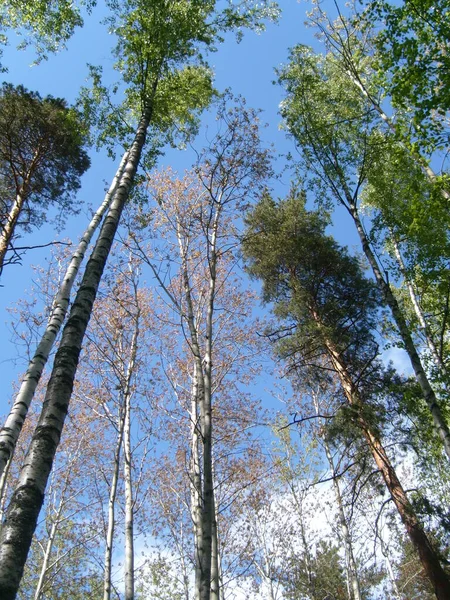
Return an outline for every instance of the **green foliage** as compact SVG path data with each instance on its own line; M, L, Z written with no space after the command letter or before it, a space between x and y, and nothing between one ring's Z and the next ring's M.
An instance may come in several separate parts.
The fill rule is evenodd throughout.
M347 600L347 589L343 566L339 554L339 549L328 541L320 540L317 545L315 553L312 557L312 564L307 564L302 556L292 555L289 560L289 564L286 572L288 576L285 582L286 598L290 600L323 600L323 598L332 598L336 600Z
M146 112L151 113L151 147L146 158L146 167L150 167L161 146L167 143L183 145L197 130L199 114L211 101L216 94L212 84L212 74L204 58L204 54L214 51L216 44L221 41L224 32L244 26L257 29L263 27L265 19L277 17L278 13L275 4L265 1L261 3L246 0L238 3L229 2L224 11L216 9L216 1L182 0L129 0L125 2L109 2L112 13L107 20L111 32L117 36L117 42L114 52L116 59L115 69L121 74L121 81L110 88L103 84L101 68L91 66L92 88L82 90L80 101L91 124L98 128L97 140L99 145L107 144L111 154L117 142L127 146L131 133L135 128L135 122Z
M364 177L364 169L373 159L378 147L367 143L376 120L368 99L356 92L356 88L350 83L342 66L332 54L323 55L315 54L308 46L298 45L291 51L288 64L278 71L279 81L286 91L286 97L281 104L281 114L286 128L293 137L301 156L300 167L308 173L308 179L315 188L316 196L319 188L321 193L320 200L329 206L333 196L344 203L357 193Z
M72 108L68 108L64 100L47 97L43 99L36 93L30 92L21 86L17 87L4 83L0 91L0 190L1 224L4 225L17 194L24 198L24 205L17 223L16 235L21 230L27 231L42 224L47 217L47 211L51 205L56 205L60 212L59 218L62 223L69 214L75 213L80 209L73 201L73 196L80 186L80 177L89 167L90 161L83 147L86 143L87 131L77 112Z
M0 31L14 30L24 39L18 48L23 48L30 45L34 46L38 61L46 59L49 52L55 52L65 47L65 44L73 34L76 28L83 25L82 9L90 11L95 4L95 0L88 0L77 2L70 0L35 0L31 2L27 0L5 0L0 6ZM0 43L7 44L7 36L3 34Z
M412 121L417 134L417 144L427 150L438 147L445 148L448 142L448 130L445 118L450 108L449 74L450 60L447 47L450 36L450 4L448 0L404 0L400 5L382 0L374 0L368 3L363 19L364 26L372 28L375 23L382 22L383 26L374 40L377 50L376 60L378 75L390 98L393 106L412 111Z
M274 312L280 318L292 324L271 336L278 339L278 352L294 364L302 363L317 365L319 357L327 354L325 348L327 339L341 351L349 368L357 372L362 365L373 360L377 354L378 347L372 333L378 318L379 296L375 284L364 277L358 258L352 257L324 232L328 219L319 213L305 210L304 197L295 195L277 204L266 195L246 217L247 229L243 245L244 255L248 262L249 273L263 280L264 298L266 302L276 301ZM370 374L365 367L366 377Z

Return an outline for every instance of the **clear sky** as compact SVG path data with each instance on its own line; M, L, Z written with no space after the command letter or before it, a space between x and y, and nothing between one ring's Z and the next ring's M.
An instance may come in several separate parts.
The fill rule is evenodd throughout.
M249 106L262 109L261 120L269 125L263 132L264 139L275 146L275 154L285 154L293 149L292 144L279 129L278 105L282 97L282 89L272 83L275 78L274 68L287 60L288 48L298 43L317 45L312 30L304 27L305 13L310 7L309 3L292 0L280 0L282 14L279 24L268 24L267 31L259 35L247 31L242 42L238 45L233 36L228 36L224 44L209 59L216 76L216 87L222 91L226 88L245 97ZM100 1L92 15L87 17L85 27L79 30L69 42L67 49L36 66L30 67L33 57L31 52L16 51L14 41L5 49L3 63L10 70L3 75L3 79L14 84L20 84L44 96L48 94L74 102L81 86L86 85L87 63L102 65L106 73L110 72L114 61L110 53L112 38L100 22L106 11ZM11 320L5 309L15 303L31 286L30 263L45 263L50 252L46 249L30 251L24 258L23 265L5 267L0 290L0 324L2 340L0 351L0 374L4 383L0 396L0 413L6 412L11 392L10 384L23 365L11 363L11 358L17 356L17 350L8 343L11 336L7 322ZM102 153L96 153L93 149L91 153L92 167L83 179L83 185L78 197L85 205L79 217L72 218L61 235L76 241L87 224L87 205L98 206L117 166ZM191 166L192 156L187 152L171 150L161 160L161 165L170 165L181 171ZM336 220L338 240L353 245L357 242L351 224L341 214ZM54 239L53 229L44 227L33 236L33 244L44 244ZM285 174L275 185L276 194L283 196L289 189L289 175ZM333 12L334 2L326 0L321 5ZM203 145L200 134L199 146Z

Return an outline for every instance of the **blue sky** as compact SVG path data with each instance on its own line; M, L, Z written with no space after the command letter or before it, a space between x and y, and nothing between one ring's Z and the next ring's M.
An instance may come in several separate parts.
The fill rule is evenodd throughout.
M268 24L267 31L259 35L248 31L239 45L231 34L216 53L210 56L210 63L215 73L216 87L222 91L226 88L245 97L249 106L262 109L261 120L269 125L263 132L265 141L274 145L276 154L285 154L293 150L293 145L279 128L278 106L282 98L282 89L272 83L275 78L274 68L287 60L288 48L298 43L317 45L312 30L304 27L305 13L310 7L309 3L281 0L282 15L279 24ZM101 65L106 73L111 71L114 60L109 51L114 40L100 22L106 12L100 2L92 15L87 17L84 28L79 30L69 42L67 49L36 66L29 67L33 60L33 52L16 50L14 38L5 50L3 63L10 70L3 75L3 79L14 84L20 84L44 96L50 94L74 102L81 86L86 85L87 63ZM10 321L5 308L14 304L31 286L30 264L45 263L49 254L49 249L31 251L24 257L23 265L5 267L0 290L0 324L3 340L0 351L0 373L5 381L0 398L0 412L5 413L11 393L9 383L24 366L10 362L18 352L8 341L11 336L6 322ZM84 203L84 208L78 217L71 218L61 236L76 240L82 233L87 223L88 205L96 207L100 203L106 189L116 170L116 165L103 153L93 151L91 153L92 167L84 177L78 200ZM191 166L193 158L191 152L171 150L161 160L160 165L170 165L180 171ZM341 212L335 219L337 239L356 247L357 243L352 226ZM44 244L54 239L54 231L48 227L43 227L32 238L34 244ZM276 194L282 196L289 190L289 174L285 173L274 185ZM325 0L323 8L332 11L334 7L332 0ZM198 145L202 146L201 133Z

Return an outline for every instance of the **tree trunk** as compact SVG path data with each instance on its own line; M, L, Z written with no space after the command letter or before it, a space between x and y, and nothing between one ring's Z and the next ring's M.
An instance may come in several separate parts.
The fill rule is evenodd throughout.
M191 424L191 447L190 470L190 494L191 500L190 509L194 532L195 577L195 599L199 600L200 596L200 588L202 561L202 542L203 536L202 532L201 509L201 487L202 489L199 450L199 421L198 414L199 392L199 379L197 361L194 362L193 385L191 400L191 412L190 416Z
M411 301L417 318L436 366L445 376L447 373L446 368L438 351L432 335L427 324L425 317L421 308L411 280L408 275L398 243L392 231L390 231L391 239L393 243L394 251L400 271L407 286Z
M0 275L1 275L3 268L5 256L11 242L16 224L24 205L25 197L25 191L22 185L22 189L16 194L16 198L8 215L5 224L1 227L0 242Z
M40 418L28 450L17 487L13 495L7 514L0 541L0 597L4 600L13 600L16 595L44 496L46 486L67 413L82 343L105 264L107 260L125 203L129 196L134 178L141 156L152 111L152 105L149 104L140 122L129 155L120 184L117 190L90 259L62 335L60 346L56 354L53 368Z
M119 476L120 458L123 436L123 432L124 420L122 415L119 415L118 431L116 445L114 453L114 465L108 502L108 520L105 544L104 573L103 600L110 600L111 596L111 585L112 557L114 536L115 524L115 505L117 490Z
M356 563L353 551L353 546L348 526L338 481L335 475L335 471L333 459L330 450L329 445L325 439L323 439L324 448L331 471L334 491L337 505L338 506L339 522L342 538L344 543L346 563L346 573L348 585L348 593L350 600L361 600L361 594Z
M347 69L346 72L352 82L360 91L380 116L380 117L397 139L401 137L397 127L391 118L386 114L377 100L370 94L356 70L351 59L346 56L347 60L349 60L352 67L352 69ZM408 151L413 158L419 165L421 169L431 182L435 182L437 178L435 173L426 160L416 151L411 150L411 145L401 141L401 146ZM450 195L446 189L442 189L441 193L444 198L449 199Z
M123 392L124 402L124 471L125 493L125 600L134 600L134 508L132 472L131 418L131 399L132 395L131 384L136 359L138 338L139 334L139 310L136 316L135 329L131 343L130 355Z
M435 393L430 384L415 346L405 319L396 299L389 285L385 280L380 270L377 260L374 255L359 217L358 211L356 205L349 196L347 199L349 203L348 209L353 219L359 235L363 248L364 253L368 260L372 268L375 278L387 304L391 310L392 314L421 390L425 401L431 413L435 428L444 446L445 451L450 461L450 433L449 428L438 403Z
M45 331L30 362L20 388L4 426L0 431L0 478L7 463L13 452L21 431L33 397L48 358L65 318L69 304L71 291L87 248L104 214L119 183L129 154L125 153L114 179L107 193L103 202L95 214L79 243L76 251L73 255L65 274L62 284L54 301L51 314Z
M202 583L201 600L210 600L211 596L213 536L213 524L215 520L215 509L213 475L212 440L212 345L214 304L216 288L217 242L217 235L219 219L221 214L220 203L216 210L212 224L211 237L208 241L209 269L210 274L205 333L205 351L203 359L204 371L204 389L201 415L202 419L203 461L203 510L204 562L202 570Z
M380 440L372 431L370 426L360 414L359 419L359 425L364 434L370 450L403 523L414 547L418 554L424 570L432 585L438 600L450 600L450 579L442 568L437 554L418 520L414 510L401 484ZM349 403L357 408L363 406L358 391L339 353L329 339L323 338L329 357L340 380L345 394ZM313 319L321 326L316 313L312 311Z

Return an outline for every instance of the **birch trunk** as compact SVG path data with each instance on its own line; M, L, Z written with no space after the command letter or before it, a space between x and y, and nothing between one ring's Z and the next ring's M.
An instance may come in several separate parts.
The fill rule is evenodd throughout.
M115 523L115 505L119 475L120 459L121 450L123 438L123 432L124 420L122 415L119 416L119 425L117 439L114 454L114 467L108 502L108 521L105 544L104 573L103 600L110 600L111 596L111 589L112 557Z
M139 334L139 311L137 312L135 325L136 327L132 338L129 363L127 369L124 393L124 466L125 498L125 600L134 600L134 505L133 492L132 469L131 419L131 400L132 396L131 381L134 372L137 350L137 345Z
M199 387L199 377L197 363L194 363L193 386L191 401L191 449L190 472L190 490L191 502L190 509L194 532L195 575L195 599L199 600L200 592L199 582L201 581L201 572L202 560L201 556L202 540L201 501L201 477L199 449L199 421L198 417Z
M46 486L67 413L82 343L104 267L106 263L126 200L128 199L144 145L152 110L151 104L146 110L139 124L135 138L130 150L122 178L113 200L87 267L62 335L60 346L56 354L53 368L40 418L29 447L16 489L10 503L0 540L0 597L4 600L14 600L17 591L43 500Z
M384 111L378 102L369 92L356 71L355 68L353 73L350 69L346 69L346 73L352 82L369 102L392 133L399 139L400 135L398 129L393 121ZM401 143L402 147L408 151L416 162L419 164L421 169L431 182L435 182L437 178L436 174L425 159L417 152L412 151L406 143ZM448 191L442 188L441 193L444 198L449 199L450 195Z
M212 526L212 540L211 563L211 600L220 600L221 595L220 574L220 563L218 539L218 521L214 493L213 495L213 506L214 514Z
M373 272L378 285L384 297L386 303L390 308L406 351L408 355L417 380L421 389L423 396L432 416L434 426L442 442L449 461L450 459L450 433L449 428L440 408L439 404L434 391L429 381L414 343L405 319L396 299L389 285L385 280L382 274L376 258L372 251L370 244L359 217L357 208L351 197L346 197L349 204L348 209L353 219L361 241L364 253L368 260Z
M44 556L38 583L35 591L34 600L40 600L44 592L44 587L49 566L54 541L60 522L61 515L63 507L63 501L61 500L58 507L48 538L44 554Z
M382 475L384 481L412 543L419 556L423 568L433 587L438 600L450 600L450 579L442 568L437 554L418 520L415 512L403 488L379 438L372 431L370 426L360 414L359 423L376 464ZM349 373L337 350L329 340L325 338L324 340L327 351L334 368L341 382L345 394L349 403L357 408L362 406L362 401ZM320 327L317 315L312 311L313 317Z
M391 233L391 239L393 243L395 256L401 273L407 286L411 301L417 318L436 366L445 376L447 371L445 366L438 351L432 335L427 324L425 317L421 308L411 280L408 275L398 243L392 232Z
M43 335L30 362L20 388L4 426L0 431L0 478L3 473L6 465L14 450L36 389L49 356L67 313L72 289L81 264L88 246L103 217L109 205L122 176L128 155L126 152L103 202L94 215L88 227L82 237L75 252L72 257L65 274L60 288L55 298L49 320Z
M330 450L329 445L325 439L323 439L324 448L331 471L333 483L333 487L338 508L339 519L339 523L344 544L346 563L346 571L348 586L348 593L350 600L361 600L361 595L356 562L354 557L352 540L348 526L338 481L335 475L335 469L333 459Z
M380 538L381 546L381 550L385 560L386 567L388 572L389 580L391 584L393 592L393 600L402 600L400 593L397 586L395 575L393 570L391 561L389 555L389 550L386 545L382 538Z
M208 245L209 273L210 277L205 331L205 351L203 359L204 371L204 388L202 418L203 458L203 512L204 562L202 572L203 578L200 599L205 600L210 600L211 596L213 533L213 524L215 520L215 510L213 476L212 441L212 345L214 304L216 289L217 243L218 226L221 213L220 200L212 222L211 232L208 236Z
M326 437L322 435L322 442L330 469L332 478L333 486L336 502L338 508L339 522L345 553L345 562L347 585L348 596L350 600L361 600L361 594L358 576L358 572L353 550L353 545L346 517L339 484L336 474L333 458ZM319 416L319 403L318 394L313 392L312 395L317 416Z

